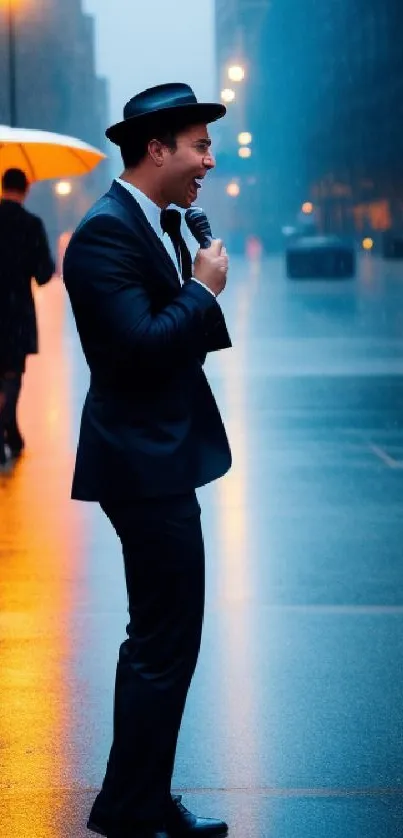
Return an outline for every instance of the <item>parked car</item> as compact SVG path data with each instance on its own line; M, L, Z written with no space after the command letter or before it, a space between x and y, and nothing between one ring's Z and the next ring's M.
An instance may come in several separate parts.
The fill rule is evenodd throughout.
M285 253L287 277L292 279L327 278L351 278L355 276L356 268L356 257L354 245L336 236L294 236L288 240Z

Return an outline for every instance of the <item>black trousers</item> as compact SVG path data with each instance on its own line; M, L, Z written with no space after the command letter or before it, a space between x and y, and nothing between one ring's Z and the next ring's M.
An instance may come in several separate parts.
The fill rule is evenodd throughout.
M17 408L22 386L22 373L18 372L10 373L2 379L2 388L4 391L6 398L6 405L4 413L4 426L13 438L15 435L19 435L17 420Z
M0 377L0 392L3 396L4 404L0 408L0 463L5 462L4 445L4 438L7 434L7 440L12 447L18 447L21 437L17 420L17 410L22 384L22 372L19 371L7 373Z
M144 821L158 822L163 819L169 803L177 740L188 691L199 653L204 609L205 573L204 549L200 518L200 509L195 492L185 495L119 504L105 503L101 505L122 542L130 620L127 629L128 639L121 645L116 675L113 742L102 789L93 806L91 820L111 824L110 831L120 830L123 834L138 823Z

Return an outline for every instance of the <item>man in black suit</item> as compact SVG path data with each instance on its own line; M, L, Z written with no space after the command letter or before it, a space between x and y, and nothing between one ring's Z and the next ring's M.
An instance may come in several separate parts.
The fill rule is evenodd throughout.
M0 465L6 461L5 442L9 447L14 458L23 451L24 441L17 423L17 407L27 355L38 353L37 323L32 288L32 277L40 286L49 283L55 269L43 223L40 218L25 209L23 205L29 190L29 184L24 172L18 169L8 169L2 176L2 197L0 203L0 389L3 405L0 411Z
M196 488L222 476L230 468L231 456L225 430L202 367L207 352L228 348L231 344L217 297L225 287L229 260L220 240L197 254L194 267L180 231L180 212L166 209L171 203L186 209L195 201L201 180L215 166L206 125L223 116L226 108L218 104L201 105L188 85L170 84L148 90L134 97L124 108L124 120L106 131L108 139L120 146L125 168L122 175L88 213L72 237L64 260L64 279L92 380L83 410L72 495L76 499L99 502L122 543L129 608L128 638L121 646L116 676L113 741L102 789L93 806L87 827L109 838L146 838L227 834L225 822L195 817L170 793L176 745L187 694L199 653L204 605L204 550Z

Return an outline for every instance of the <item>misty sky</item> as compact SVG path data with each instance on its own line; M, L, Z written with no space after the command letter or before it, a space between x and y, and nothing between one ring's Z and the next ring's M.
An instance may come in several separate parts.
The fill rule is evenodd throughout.
M170 81L184 81L193 87L198 98L207 100L216 98L214 48L214 0L205 0L201 5L193 0L113 0L83 0L83 9L95 15L97 26L97 68L99 73L108 77L110 81L110 95L111 121L115 122L122 118L122 110L124 103L139 91L155 84Z

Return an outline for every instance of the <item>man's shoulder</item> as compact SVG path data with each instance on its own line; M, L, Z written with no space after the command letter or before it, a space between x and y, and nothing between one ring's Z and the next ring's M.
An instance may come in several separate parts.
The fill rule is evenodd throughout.
M143 252L144 244L141 224L137 224L137 217L136 212L131 205L121 201L113 188L102 196L91 206L74 231L66 251L64 263L67 264L71 258L73 253L77 254L83 247L94 252L107 246L109 242L113 241L115 245L138 252ZM136 202L129 196L130 201Z
M26 243L29 242L35 243L44 235L45 231L44 225L40 217L24 206L18 203L4 201L0 203L0 225L5 230L12 231L13 239L19 240Z
M106 240L113 239L116 243L133 248L140 252L145 249L144 234L144 227L141 222L141 211L132 197L128 195L128 199L121 200L121 194L113 188L97 200L82 219L75 230L70 241L68 249L70 253L76 245L97 248L99 244L104 245Z
M27 225L36 227L42 224L41 218L21 204L13 201L2 200L4 201L0 201L0 214L7 217L18 218L19 222L25 222Z
M93 227L98 226L97 222L101 223L109 220L112 222L120 222L132 229L133 227L133 209L135 206L135 202L131 197L130 199L133 203L131 206L132 212L130 212L126 202L119 199L119 192L115 189L115 181L109 191L102 196L94 203L80 222L75 232L78 233L89 225Z
M76 228L75 233L78 233L94 220L105 216L112 218L119 217L119 212L118 208L108 192L97 200L89 209L83 217Z

